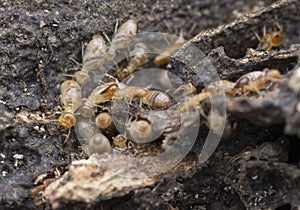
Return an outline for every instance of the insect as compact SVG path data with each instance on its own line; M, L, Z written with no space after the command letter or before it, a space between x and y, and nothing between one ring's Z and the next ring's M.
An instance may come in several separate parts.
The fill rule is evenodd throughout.
M147 47L145 44L141 43L137 43L135 46L135 47L132 52L133 57L130 59L128 65L124 68L119 68L116 73L115 75L118 79L120 81L124 80L127 77L139 67L143 65L147 62Z
M64 130L66 130L70 128L76 123L75 112L80 106L81 104L82 96L82 92L81 88L77 82L73 80L67 80L62 83L61 88L61 103L63 107L64 110L58 119L59 125Z
M137 24L135 20L131 19L129 19L129 20L122 24L118 30L114 35L110 44L110 46L106 55L106 59L110 61L114 59L116 56L116 51L127 47L129 44L133 36L135 36L137 32Z
M129 98L131 102L134 98L136 98L140 99L145 97L149 91L148 88L141 87L135 86L128 86L122 83L119 83L119 88L115 93L113 99L119 100Z
M104 40L102 36L100 35L95 35L91 41L89 43L86 48L85 53L84 51L82 62L83 62L81 70L76 72L74 75L76 81L80 84L86 84L89 80L90 79L89 75L89 71L101 68L105 60L106 50L106 45Z
M132 121L134 122L127 123L127 128L128 126L129 133L133 141L139 143L145 143L153 141L155 139L152 139L152 130L151 125L148 121L144 120L135 120L137 121Z
M257 160L279 161L287 161L288 159L288 152L284 145L280 144L276 142L264 142L256 148L249 147L249 146L243 149L243 151L239 154L231 158L230 162L234 162L241 159L245 161L247 161L253 158Z
M267 83L273 81L280 76L280 72L278 70L274 69L268 70L270 69L267 69L263 71L254 71L246 74L242 76L237 80L235 84L235 88L239 89L242 93L247 94L247 92L255 92L258 94L261 92L258 90L266 86Z
M218 80L216 81L211 83L205 87L206 88L201 91L204 92L208 92L214 94L218 93L222 91L224 91L225 94L234 95L235 95L239 93L239 90L235 88L235 83L232 82L227 80Z
M180 106L180 111L183 112L187 112L191 110L200 105L201 101L205 100L205 99L209 98L209 92L202 92L200 93L187 98L186 99Z
M107 129L111 127L113 122L112 123L112 118L110 114L107 112L103 112L99 114L98 114L95 120L96 125L102 130L103 130Z
M276 21L276 25L279 30L273 31L269 33L266 32L266 28L264 25L263 30L263 37L261 38L256 32L254 33L256 37L259 41L258 49L259 48L266 49L269 51L273 48L271 47L276 47L280 45L282 43L283 37L283 32L282 25L281 25L277 22Z
M166 108L170 107L170 106L172 102L169 96L165 93L160 91L154 90L149 90L146 95L143 97L141 101L151 107L160 108Z
M116 135L118 136L112 137L114 145L118 147L119 149L123 150L127 148L127 140L128 140L126 136L127 135L121 134Z
M179 37L177 37L173 42L171 47L163 51L158 55L154 58L154 64L157 65L164 65L169 63L170 58L174 53L176 50L177 49L182 47L185 42L184 38L183 37L183 33L181 30Z
M109 140L101 133L97 133L91 137L88 142L89 153L92 154L96 153L101 154L107 152L111 152L111 146Z
M127 86L123 84L123 87L118 90L114 95L114 99L118 100L128 98L129 98L131 102L134 98L137 98L141 100L140 102L156 108L168 108L171 104L171 100L169 96L167 94L160 91L152 90L150 90L147 88L135 86Z
M87 118L92 116L94 112L94 106L98 104L104 103L112 99L115 93L118 89L118 83L114 82L109 82L111 83L105 83L96 87L85 101L83 105L80 109L80 112L83 117Z
M179 91L180 93L183 92L183 95L188 95L196 91L196 89L191 83L187 83L187 84L182 85L176 89L173 93L174 94L178 93Z

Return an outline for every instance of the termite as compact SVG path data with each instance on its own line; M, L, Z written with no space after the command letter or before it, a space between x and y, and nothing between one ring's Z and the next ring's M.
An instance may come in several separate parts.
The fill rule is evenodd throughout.
M243 151L239 154L231 158L230 162L234 162L238 160L242 160L247 161L253 158L257 160L278 161L287 161L288 159L288 153L287 148L284 147L287 145L283 145L278 142L264 142L256 148L253 148L249 146L243 149Z
M104 134L108 137L111 137L115 135L117 131L115 125L114 125L112 117L110 113L108 112L100 112L95 119L95 122L97 126L101 131Z
M127 135L121 134L116 135L118 136L112 137L114 145L119 149L123 150L127 148L127 140L128 140L126 136Z
M111 146L109 140L101 133L97 133L91 137L88 141L88 143L89 153L92 154L96 153L101 154L107 152L111 152Z
M144 120L138 120L136 121L131 122L127 125L129 132L129 133L133 141L139 143L146 143L154 140L156 140L152 138L152 130L151 125L148 121Z
M273 81L279 77L280 77L280 72L276 69L269 70L267 69L263 71L254 71L246 74L242 76L237 80L235 84L235 88L239 89L242 93L247 94L247 92L255 92L259 94L261 92L258 90L266 86L269 82Z
M83 55L82 63L82 67L80 71L77 71L74 75L76 81L80 84L86 84L89 80L90 79L89 72L93 70L100 69L105 61L106 49L106 45L104 40L102 36L100 35L95 35L91 41L89 42Z
M273 31L269 33L266 33L266 28L264 25L263 30L263 37L261 38L256 32L254 33L256 37L259 41L258 49L259 48L266 49L269 51L273 48L271 47L276 47L280 45L282 43L283 37L283 32L282 25L280 25L277 21L275 24L279 30Z
M141 43L137 43L131 54L133 55L132 59L131 57L128 64L125 68L119 68L115 74L115 75L118 79L120 81L124 80L127 77L139 67L143 65L147 62L148 58L147 53L147 47L145 44Z
M173 55L176 50L177 49L182 47L185 42L185 41L183 37L183 33L184 32L180 31L180 34L173 42L171 47L163 51L158 55L154 58L154 64L159 66L162 65L168 64L171 56Z
M96 125L102 130L103 130L107 129L111 127L113 122L112 123L112 118L110 114L107 112L103 112L99 114L98 114L95 120Z
M137 24L135 20L131 19L129 19L129 20L122 24L114 35L111 42L106 56L107 60L113 60L116 56L116 52L121 49L126 48L129 44L133 36L135 36L137 32Z
M153 90L149 90L146 95L141 99L141 102L146 104L151 107L158 108L168 108L170 107L172 102L170 98L166 93L159 91Z
M171 103L171 99L170 98L166 93L159 91L153 90L149 90L149 88L147 88L136 86L127 86L121 83L119 90L115 92L113 99L117 100L124 99L128 98L131 102L134 98L140 99L140 102L146 104L151 107L158 108L166 108L170 107Z
M80 109L80 112L83 117L87 118L92 116L94 112L94 106L98 104L104 103L112 99L115 93L118 89L118 83L114 82L109 82L111 83L105 83L96 87L85 101L83 105Z
M73 80L67 80L62 83L61 88L61 103L63 107L63 111L58 120L59 126L63 128L63 130L66 130L72 127L76 123L75 112L81 105L82 96L82 92L81 88L77 82Z

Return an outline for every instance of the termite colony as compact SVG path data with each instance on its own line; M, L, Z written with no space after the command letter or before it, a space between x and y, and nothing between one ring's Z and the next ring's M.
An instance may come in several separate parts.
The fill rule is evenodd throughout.
M122 124L127 128L121 134L114 124L111 107L115 101L124 101L129 106L138 102L138 107L146 107L150 110L163 109L169 108L172 104L172 98L165 92L147 87L129 85L122 82L140 67L147 63L150 59L149 50L152 46L134 39L137 33L137 23L134 19L129 19L116 30L111 41L105 33L104 36L109 40L107 45L102 35L95 35L86 47L82 57L82 64L80 70L75 72L74 75L64 75L71 76L74 80L65 80L61 86L61 102L63 110L58 120L59 127L64 130L69 130L75 125L78 138L81 139L82 147L87 154L109 152L115 149L120 150L124 150L133 143L128 141L128 136L136 143L143 143L156 140L152 139L153 126L150 120L141 118L137 115L132 115ZM159 50L160 54L153 59L155 65L159 66L167 64L172 53L183 45L184 41L181 32L180 36L171 41L168 47ZM102 74L110 81L103 82L103 77L92 89L85 97L85 91L81 87L90 83L92 79L91 74L100 70L105 68L105 73L112 69L115 72L110 75ZM118 62L118 57L123 57L125 53L127 61L122 60Z
M165 111L170 109L177 105L178 109L178 113L185 113L194 110L201 110L201 102L212 96L222 93L229 97L247 97L250 93L255 94L260 94L260 90L267 88L280 76L280 72L275 69L265 69L261 71L253 71L242 76L234 82L226 80L215 81L206 86L200 93L194 94L196 88L190 83L180 86L177 90L182 93L184 100L176 103L168 93L150 87L134 86L122 82L130 77L139 68L148 63L150 59L149 50L153 52L152 46L147 43L132 41L137 33L137 24L135 20L130 19L121 25L115 32L107 48L104 38L100 35L95 35L86 48L82 58L82 65L80 70L74 73L73 80L65 80L61 86L61 103L63 107L63 111L58 120L60 127L64 130L70 129L75 125L78 138L83 139L82 144L84 150L87 154L100 153L125 150L135 144L149 143L160 138L165 131L163 126L154 126L156 118L146 117L133 112L137 110L150 111ZM180 36L174 39L170 42L168 47L157 51L159 55L153 57L153 62L155 66L162 66L168 64L170 58L173 53L184 44L183 34L180 31ZM105 72L112 70L111 75L105 74L106 82L101 81L85 96L80 86L90 83L92 70L105 69ZM264 28L263 39L256 35L260 42L260 46L270 50L271 48L280 44L282 37L282 27L278 25L279 31L267 35ZM112 107L116 102L124 102L126 106L130 106L129 117L116 125L113 119ZM207 125L213 130L218 130L218 123L215 123L209 114L202 113L207 121ZM125 61L115 62L120 54L126 54L128 58L126 63ZM245 159L243 155L240 155L234 159ZM252 156L259 154L252 152Z

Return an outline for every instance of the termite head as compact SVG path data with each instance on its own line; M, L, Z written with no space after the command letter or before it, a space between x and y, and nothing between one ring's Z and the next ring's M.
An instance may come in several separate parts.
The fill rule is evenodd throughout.
M77 71L74 75L75 79L78 83L79 84L85 84L89 81L90 77L88 73L83 71Z
M136 35L137 31L137 22L135 20L131 19L130 19L127 21L123 24L122 24L118 30L119 31L127 35L132 36Z
M129 129L128 128L131 138L132 136L132 140L138 143L145 143L153 141L152 136L152 130L151 125L148 121L144 120L139 120L131 123Z
M119 68L116 73L115 75L119 81L121 81L126 78L129 74L129 72L127 68Z
M282 32L273 32L271 35L271 45L275 47L279 46L282 42L283 38L283 36Z
M110 114L106 112L105 112L98 114L98 115L95 120L96 125L101 129L105 129L109 128L112 124L112 118Z
M271 34L271 46L277 47L278 46L282 43L283 39L282 27L281 25L277 23L278 24L276 24L279 30L280 31L273 31Z
M131 37L136 35L137 31L137 24L135 20L131 19L130 19L120 26L120 27L113 37L110 48L109 48L105 58L109 60L109 61L113 60L116 56L116 51L123 48L127 47L128 43L131 41Z
M87 46L83 56L83 64L88 61L95 58L95 56L104 55L106 50L106 46L104 38L100 35L95 35L92 40L91 40Z
M73 113L67 112L63 112L65 113L62 113L58 120L59 126L60 127L64 130L66 130L70 128L75 125L76 121L75 115Z
M148 89L146 88L136 88L134 93L134 97L137 98L141 98L145 97L148 91Z
M103 92L106 94L110 96L111 98L118 89L118 84L117 84L113 82L110 86L109 84L109 87Z
M275 79L279 77L280 77L280 73L277 69L273 69L271 70L265 70L265 75L268 79L273 80L271 79Z
M126 135L122 134L118 134L116 137L112 137L113 141L114 144L118 147L122 149L126 149L127 147L126 143L128 139L127 139Z
M111 152L111 148L109 140L102 134L100 133L98 133L94 135L89 139L89 150L91 154L96 153L101 154L107 152Z

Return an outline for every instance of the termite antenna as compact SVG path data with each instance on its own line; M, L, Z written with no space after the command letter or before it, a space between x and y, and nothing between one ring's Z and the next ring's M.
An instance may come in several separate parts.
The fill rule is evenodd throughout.
M281 33L283 31L283 27L280 23L279 25L279 22L276 21L275 24L276 26L279 30Z
M264 24L263 29L263 37L267 34L266 30L266 26Z
M83 59L84 53L84 44L85 43L81 42L81 55ZM77 61L76 60L76 62L77 62Z
M81 64L75 59L71 57L69 59L77 65L80 66Z
M179 34L179 38L183 38L183 31L184 30L180 29Z
M242 158L241 154L236 154L238 155L234 155L229 161L231 163L233 163L241 159L242 159Z
M187 34L190 36L191 36L195 29L197 25L197 23L194 23L190 29Z
M115 29L114 33L116 33L118 29L118 19L116 19L116 22Z
M111 43L111 41L108 36L105 32L102 32L103 35L108 42L110 45Z
M114 60L111 61L114 63L114 67L115 65L118 70L119 68L118 63Z
M58 109L59 110L57 110L53 113L45 117L53 118L51 117L55 117L55 115L62 114L63 112L62 108L59 106ZM56 121L57 121L57 120L56 119Z
M262 42L262 38L259 36L257 32L254 32L255 37L256 37L259 42Z
M49 122L58 122L60 120L56 119L54 120L49 120Z
M126 83L128 86L130 82L134 79L134 75L132 74L130 75L129 75L127 80Z
M171 26L168 24L166 20L163 20L163 21L169 32L173 31L172 30Z
M65 74L64 73L60 74L61 76L70 77L74 78L76 76L69 74Z
M107 77L113 80L117 83L120 83L120 81L118 81L118 79L111 75L107 73L106 74L105 72L104 77Z

